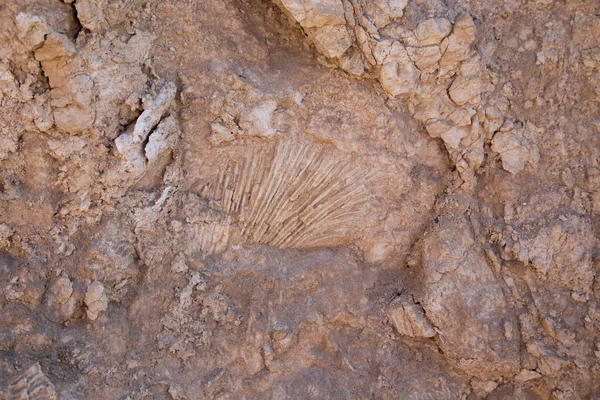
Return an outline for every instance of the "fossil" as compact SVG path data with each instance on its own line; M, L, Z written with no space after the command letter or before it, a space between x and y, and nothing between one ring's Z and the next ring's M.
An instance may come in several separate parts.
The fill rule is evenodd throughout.
M57 400L57 394L54 386L50 380L46 377L42 371L39 363L35 363L22 373L13 379L13 381L8 385L7 392L7 399L12 400L20 399L27 400Z
M303 141L287 139L280 141L266 149L255 150L249 157L227 163L220 168L218 179L204 186L201 194L214 200L218 208L229 216L227 220L201 226L198 230L198 240L202 241L200 248L206 252L217 252L225 248L228 242L238 239L247 242L270 245L281 248L305 248L336 245L348 239L356 225L357 217L367 212L371 196L368 189L369 175L362 166L340 152L327 147Z

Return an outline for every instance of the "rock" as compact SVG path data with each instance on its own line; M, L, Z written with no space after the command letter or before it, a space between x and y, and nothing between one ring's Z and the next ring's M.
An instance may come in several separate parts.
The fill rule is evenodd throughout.
M461 140L469 135L469 129L453 126L449 129L441 133L440 136L445 143L452 149L458 149L461 141Z
M396 330L400 335L412 337L425 337L427 338L435 336L436 332L424 313L423 309L420 305L415 303L411 295L403 294L392 302L386 311L386 314Z
M386 26L395 19L402 17L408 2L407 0L371 0L373 1L361 3L361 7L367 19L373 22L374 26L378 29L384 28Z
M536 371L524 369L522 369L515 377L515 381L520 382L525 382L530 380L537 379L542 377L542 375Z
M60 95L51 102L53 106L58 104L63 105L66 100L70 102L62 106L54 107L54 120L57 127L66 132L72 134L78 134L91 128L95 119L95 114L93 110L90 110L93 96L93 80L88 76L83 74L72 77L66 85L57 90L53 90L53 95L66 91L71 95L69 99Z
M475 103L479 102L479 98L481 91L481 81L477 78L467 78L461 75L459 75L453 82L449 89L449 96L456 105L461 106L470 103Z
M104 10L107 4L106 0L77 0L75 3L75 7L77 11L77 17L81 25L86 29L91 31L95 31L106 25L106 22L104 14Z
M105 293L104 285L99 281L95 281L87 287L87 291L85 295L84 301L87 308L86 312L89 319L93 321L97 319L100 313L107 310L108 306L108 299Z
M235 140L235 136L232 130L228 128L217 122L213 122L211 125L212 134L209 138L210 143L215 146L217 146L224 142L231 142Z
M29 49L34 49L44 42L46 36L51 30L46 21L46 20L36 15L20 12L16 18L16 27L17 25L19 39L25 43Z
M415 34L421 46L439 45L445 37L449 35L452 30L452 25L446 18L433 18L420 22L415 29Z
M46 36L42 47L35 51L35 59L41 62L54 60L58 58L67 57L67 58L73 56L76 52L75 46L67 36L60 33L52 32Z
M425 282L425 290L418 298L427 317L438 333L440 348L453 363L464 372L483 380L495 379L516 374L519 369L519 342L517 338L506 340L504 323L509 321L513 326L518 326L517 320L504 295L501 284L495 277L483 251L479 247L466 220L459 214L455 216L448 215L440 220L438 227L426 235L416 247L417 252L415 256L421 261ZM455 207L459 207L462 201L458 198L451 203L457 202Z
M268 99L256 107L243 114L240 118L239 125L243 130L245 134L259 136L271 136L277 132L272 126L273 113L277 107L277 102L272 99Z
M9 383L5 393L7 399L41 400L55 400L58 398L54 385L42 371L40 364L37 362L15 378Z
M51 102L54 112L54 120L58 128L70 134L79 134L91 128L95 119L95 113L92 107L93 99L93 82L90 76L84 73L78 73L78 67L69 61L76 53L75 45L65 35L53 32L47 36L42 47L35 51L35 58L41 62L45 73L48 77L51 88Z
M149 135L147 144L144 149L145 155L148 163L152 163L156 158L166 151L172 151L176 146L180 133L177 121L174 116L169 116L161 121L153 132Z
M10 243L9 241L11 237L14 233L14 229L9 226L9 225L4 223L0 223L0 249L9 247Z
M440 61L440 65L448 69L452 68L467 57L469 48L475 39L475 31L476 29L471 17L467 15L463 15L455 22L452 34L444 39L440 45L441 50L443 55Z
M56 322L63 323L72 317L80 305L80 301L74 293L72 282L70 280L67 276L60 276L50 281L44 295L44 303L47 308L47 316L52 320Z
M330 58L337 58L343 55L353 42L346 27L345 10L341 0L277 0L276 3L289 15L304 28L311 38L318 50Z
M352 49L345 53L342 57L340 61L340 67L346 71L353 75L359 76L364 73L365 69L361 54L358 50Z
M66 303L70 298L73 292L73 287L71 282L67 276L61 276L51 281L45 294L47 298L47 302L50 307L54 304L58 304L61 305Z
M539 159L539 152L531 137L530 131L525 128L509 129L511 128L504 128L493 136L491 149L495 152L499 153L502 161L502 168L514 175L523 170L528 163L535 166Z
M387 92L394 96L411 94L415 92L420 74L418 70L410 59L406 50L399 42L395 42L392 46L389 54L385 59L381 69L379 79L382 86Z
M296 22L300 23L301 26L307 28L322 27L328 25L344 25L346 21L343 4L341 0L275 0L284 11L291 15Z
M498 387L498 383L494 381L489 381L473 378L470 382L472 388L474 393L481 397L485 397L493 391Z
M170 82L163 87L155 97L149 97L144 100L144 111L138 118L132 131L126 132L120 135L115 141L116 147L123 159L125 170L132 180L142 176L147 166L147 162L145 150L143 143L148 137L151 130L158 125L161 119L168 109L175 98L177 89L174 83ZM178 135L175 131L177 122L173 119L168 119L163 128L159 131L148 149L148 154L154 157L167 146L170 140L175 141Z
M415 64L419 70L424 71L434 68L441 57L441 53L438 46L428 46L416 48L412 47L406 48L409 54L411 59Z
M322 27L312 29L311 31L314 43L318 50L330 58L334 58L341 57L348 49L353 44L345 25L327 25Z

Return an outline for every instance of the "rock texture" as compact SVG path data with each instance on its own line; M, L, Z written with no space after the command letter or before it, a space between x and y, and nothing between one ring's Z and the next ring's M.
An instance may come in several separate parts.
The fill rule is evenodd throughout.
M63 0L0 1L0 394L7 399L289 399L592 399L600 397L600 56L600 6L596 1L348 0Z

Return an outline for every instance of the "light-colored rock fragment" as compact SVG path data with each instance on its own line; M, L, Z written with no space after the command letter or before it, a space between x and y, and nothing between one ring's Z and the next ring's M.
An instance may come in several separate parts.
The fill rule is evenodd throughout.
M542 376L539 372L532 370L522 369L515 377L515 381L520 382L524 382L542 377Z
M449 129L439 135L445 143L452 149L457 149L462 139L469 135L469 130L463 127L459 127L452 125Z
M453 68L458 63L466 58L471 44L475 39L475 33L476 29L471 17L467 15L462 16L455 22L452 34L443 40L440 46L443 55L439 64L446 68Z
M481 91L481 81L477 78L469 78L459 75L453 82L449 89L449 96L455 104L460 106L478 101Z
M343 55L340 61L340 67L346 71L354 75L359 76L363 74L365 70L365 68L360 52L354 49L352 49Z
M361 3L362 14L365 14L361 21L359 17L360 24L364 24L365 20L372 22L376 29L380 29L383 28L389 24L394 20L403 16L404 14L404 10L408 4L407 0L373 0Z
M44 295L44 303L47 308L47 317L56 322L63 322L71 318L81 303L74 294L73 285L70 279L66 276L62 275L50 281Z
M395 42L391 47L389 54L385 59L380 72L379 80L385 90L394 96L410 94L415 92L420 74L419 71L412 62L406 50L399 42Z
M213 122L211 125L212 132L209 138L210 143L216 146L224 142L230 142L235 140L235 136L232 130L217 122Z
M412 337L433 337L436 333L433 327L425 315L423 309L420 305L415 303L411 295L404 294L393 301L387 308L386 313L390 321L400 335Z
M51 86L51 102L54 112L54 120L58 128L68 133L78 134L92 127L95 119L95 113L92 106L94 83L88 74L81 72L75 64L69 61L76 53L75 45L68 37L59 33L53 32L47 35L42 47L35 51L35 59L40 61Z
M169 116L161 121L149 137L146 145L144 149L148 163L152 162L160 155L166 151L173 150L177 143L180 133L177 121L174 116Z
M452 24L446 18L431 18L433 19L428 19L419 23L415 30L415 34L421 46L438 45L445 37L449 35L452 30Z
M503 169L513 174L517 173L524 169L529 157L527 150L523 146L522 140L512 131L506 132L499 132L493 137L491 149L495 152L499 153L502 161L502 165Z
M455 362L464 371L482 380L486 381L517 373L520 369L519 338L505 339L505 322L509 321L513 326L517 325L516 318L505 297L501 283L496 279L483 251L479 248L468 222L463 216L465 208L463 199L457 198L455 202L458 215L441 219L437 228L427 235L415 248L424 268L425 292L419 299L420 303L439 336L438 344L446 356Z
M428 70L435 66L441 57L441 53L438 46L428 46L416 48L411 47L407 49L411 59L419 69L419 70L423 71Z
M68 57L72 56L77 52L74 44L66 35L56 32L52 32L46 36L43 46L35 51L35 59L41 62L52 60L62 57Z
M69 93L69 97L61 97L51 102L52 106L58 106L54 108L54 120L57 127L68 133L75 134L83 132L92 127L95 119L95 113L91 106L93 94L93 82L91 78L84 74L71 77L66 83L66 85L59 89L61 94L65 91ZM63 101L69 99L70 103L64 105ZM53 96L58 92L53 90Z
M389 8L390 14L392 18L398 18L402 17L404 13L404 9L405 9L408 3L408 0L386 0L386 2Z
M47 300L48 305L52 306L54 304L64 304L68 301L71 296L73 292L73 287L71 282L69 278L65 276L61 276L51 281L46 292Z
M144 110L137 120L135 126L133 133L134 139L137 141L144 141L151 129L155 127L166 112L175 98L177 90L176 86L173 82L169 82L160 90L157 96L145 98L143 102Z
M134 177L139 177L145 172L147 162L145 151L143 144L151 130L158 124L160 120L167 111L174 99L177 90L174 83L168 82L159 92L155 97L149 97L144 100L144 111L138 118L134 127L133 131L121 134L115 141L117 149L123 158L125 166L125 172ZM156 136L156 145L151 145L149 149L149 154L154 155L158 149L159 138L166 138L168 135L166 131ZM165 125L166 129L172 123Z
M76 0L75 5L77 12L77 18L83 27L91 31L95 31L106 25L104 10L107 5L107 0Z
M510 173L515 174L523 170L528 163L535 166L539 159L539 151L535 142L532 138L532 131L536 129L532 124L527 123L525 127L512 127L511 121L506 121L500 131L495 134L492 140L492 144L491 149L500 154L503 168Z
M479 396L485 397L498 387L498 383L494 381L486 380L481 380L476 378L472 378L470 382L474 392L476 394Z
M33 49L43 43L46 35L51 31L45 19L42 18L36 15L20 12L16 18L16 27L17 25L19 39L31 49Z
M7 397L1 396L9 400L17 399L22 400L57 400L57 393L55 387L49 379L43 372L38 361L10 382L4 393L0 392L0 395L4 394Z
M273 114L277 107L277 102L272 99L268 99L256 107L243 114L240 118L239 126L243 129L245 134L259 136L271 136L275 134L277 130L272 127L272 122Z
M105 293L105 289L102 283L98 281L95 281L88 286L84 301L87 308L86 312L89 319L92 320L96 320L101 312L106 311L108 307L108 299Z
M342 56L351 45L352 41L345 25L326 25L326 26L315 28L311 31L314 43L318 50L330 58L336 58Z
M345 17L343 4L341 0L278 0L277 2L286 11L293 16L293 18L305 28L320 27L327 25L338 25L345 24Z

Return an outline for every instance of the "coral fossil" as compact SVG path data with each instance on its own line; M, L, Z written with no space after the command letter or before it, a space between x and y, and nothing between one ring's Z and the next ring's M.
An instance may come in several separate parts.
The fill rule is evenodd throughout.
M223 250L234 234L240 235L243 241L264 244L282 248L306 248L338 244L348 237L358 218L366 212L370 197L366 184L369 177L360 164L351 162L350 158L316 145L294 140L282 140L267 150L257 151L240 162L231 162L220 169L217 183L206 185L202 192L217 201L221 209L227 216L226 220L209 223L199 227L198 236L203 251L212 252ZM232 217L238 224L236 233L231 223Z
M53 400L57 399L56 391L51 381L46 377L42 371L39 363L35 363L28 368L28 369L18 376L9 384L7 392L5 394L7 399Z

